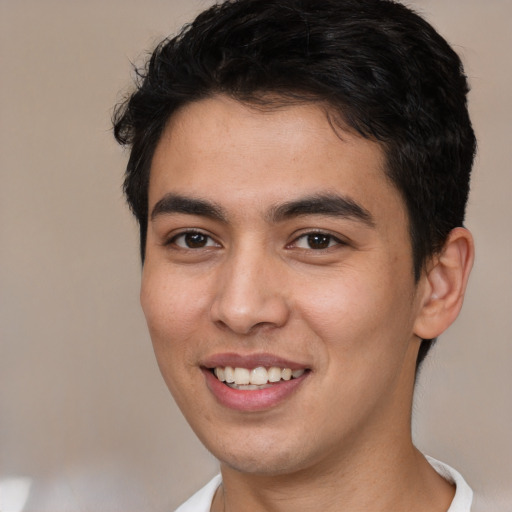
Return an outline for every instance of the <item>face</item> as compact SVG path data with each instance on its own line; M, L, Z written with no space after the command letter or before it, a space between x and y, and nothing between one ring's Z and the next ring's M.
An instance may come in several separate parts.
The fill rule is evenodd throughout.
M148 236L140 297L161 372L183 414L206 447L227 466L246 472L281 474L329 464L365 447L408 440L415 359L419 342L413 331L420 306L420 283L415 285L406 211L399 193L385 176L383 152L377 144L344 131L334 131L323 109L313 105L290 106L269 111L256 110L221 95L187 105L172 118L155 152L150 176Z

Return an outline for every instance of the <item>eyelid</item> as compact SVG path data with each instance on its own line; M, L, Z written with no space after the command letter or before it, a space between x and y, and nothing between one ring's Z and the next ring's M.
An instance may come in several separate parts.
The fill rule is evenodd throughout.
M189 248L180 246L175 243L177 239L183 236L190 234L199 234L204 236L214 243L214 245L207 245L202 249L210 248L213 246L220 247L219 242L211 235L204 231L200 229L194 228L184 228L167 236L166 236L162 245L167 246L171 246L173 245L179 249L186 250L197 251L198 249Z
M343 237L339 234L334 234L328 230L322 229L309 229L305 230L301 230L298 234L294 233L292 241L286 247L292 248L296 247L296 243L300 240L310 235L322 235L328 237L335 242L336 242L334 246L329 246L323 249L312 249L314 248L302 249L303 250L307 250L313 252L320 253L339 246L346 246L350 244L346 237Z

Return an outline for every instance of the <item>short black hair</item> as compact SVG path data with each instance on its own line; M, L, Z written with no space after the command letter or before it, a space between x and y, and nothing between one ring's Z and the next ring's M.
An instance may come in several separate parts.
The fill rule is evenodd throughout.
M114 110L114 134L119 143L131 147L124 184L127 200L140 225L141 256L144 261L148 216L148 184L153 154L170 117L182 106L216 94L225 94L239 101L270 107L277 104L319 102L327 106L331 121L381 144L386 158L386 173L401 194L407 209L413 258L413 273L418 280L427 259L441 249L450 231L463 224L476 143L467 108L468 85L460 58L431 25L409 8L393 0L226 0L207 9L177 35L159 43L144 69L137 70L137 89ZM434 340L423 340L418 358L419 366Z

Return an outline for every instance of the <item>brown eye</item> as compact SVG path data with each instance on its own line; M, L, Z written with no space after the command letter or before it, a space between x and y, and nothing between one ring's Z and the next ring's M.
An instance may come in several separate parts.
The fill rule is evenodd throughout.
M310 249L326 249L331 245L332 237L329 235L317 233L307 235L307 243Z
M184 241L187 247L192 248L201 248L206 246L208 239L208 237L200 233L187 233L184 237Z
M311 233L306 233L298 237L293 243L294 248L309 250L319 251L331 248L340 245L346 245L340 239L328 233L322 232L309 232Z
M205 234L198 232L191 231L178 235L171 240L171 243L176 246L185 249L200 249L208 247L213 247L218 245L214 241L211 237Z

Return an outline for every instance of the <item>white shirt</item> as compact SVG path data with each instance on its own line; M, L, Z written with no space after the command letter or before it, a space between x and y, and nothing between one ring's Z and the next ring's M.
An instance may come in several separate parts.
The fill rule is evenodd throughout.
M427 460L438 473L446 480L456 486L456 492L453 500L447 512L470 512L473 494L471 489L460 474L456 470L445 464L431 457L426 456ZM221 475L217 475L204 487L178 508L175 512L210 512L212 501L215 493L221 482Z

